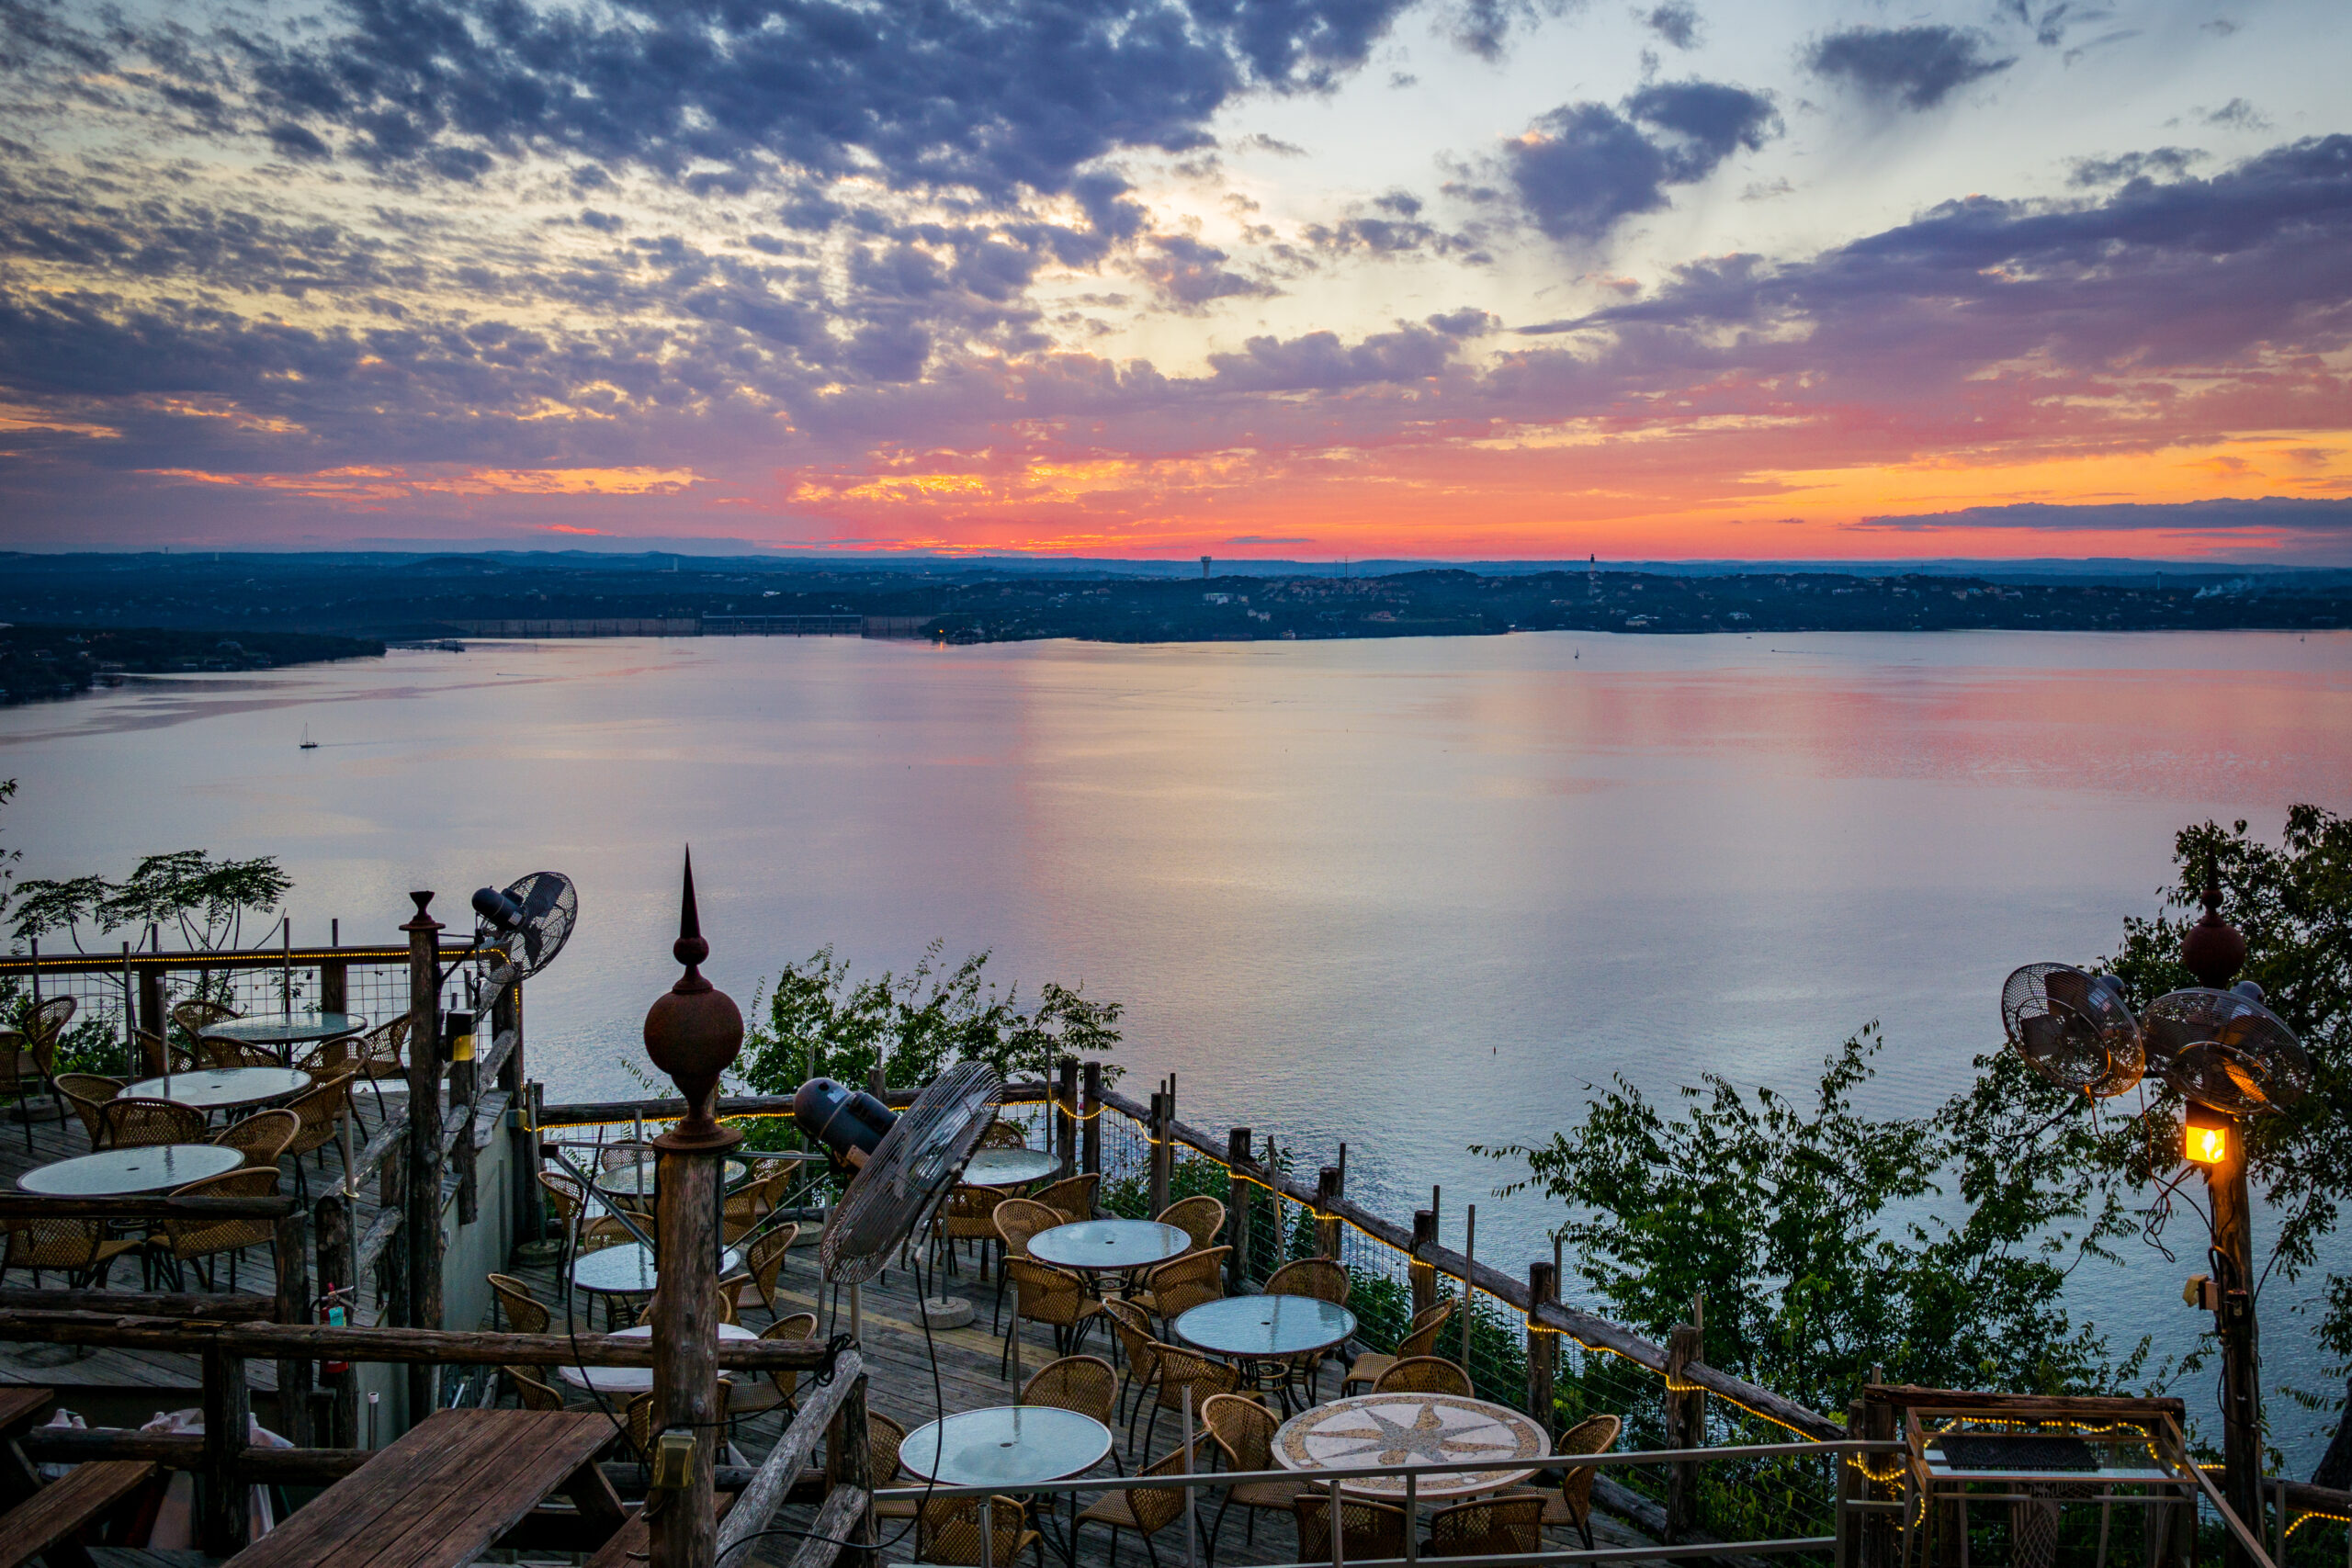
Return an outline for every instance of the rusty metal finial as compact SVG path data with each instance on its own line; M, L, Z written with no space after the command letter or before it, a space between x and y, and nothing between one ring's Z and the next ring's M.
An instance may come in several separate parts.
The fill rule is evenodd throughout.
M657 998L644 1022L644 1038L650 1057L676 1083L686 1102L686 1114L677 1126L655 1142L672 1149L709 1149L739 1143L741 1134L716 1123L711 1110L720 1075L738 1056L744 1033L739 1007L700 974L698 965L709 956L709 945L700 932L689 849L685 857L679 935L673 947L673 957L685 970L667 993Z
M2200 897L2205 909L2203 917L2190 927L2182 943L2181 963L2196 976L2200 985L2216 989L2226 988L2246 958L2247 943L2244 934L2223 919L2220 911L2222 897L2216 868L2209 859L2205 886Z

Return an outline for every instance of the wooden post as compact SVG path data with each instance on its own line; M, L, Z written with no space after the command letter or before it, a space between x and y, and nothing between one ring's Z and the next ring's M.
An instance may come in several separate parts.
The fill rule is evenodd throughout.
M245 1544L249 1510L245 1489L237 1479L238 1461L249 1439L250 1403L244 1359L209 1351L201 1353L204 1433L198 1540L205 1554L217 1558L232 1557Z
M875 1483L871 1472L871 1441L867 1405L867 1378L862 1371L854 1380L827 1430L827 1450L833 1485L853 1487L868 1497L850 1532L850 1538L860 1544L834 1561L847 1568L871 1568L877 1560L871 1496Z
M378 1289L381 1323L387 1326L415 1326L408 1321L410 1307L410 1235L406 1223L407 1147L396 1142L387 1148L379 1168L379 1209L401 1211L403 1220L389 1235L380 1253Z
M319 969L319 1006L322 1012L347 1012L347 962L339 959L322 960Z
M1250 1164L1251 1130L1248 1128L1229 1129L1227 1160L1231 1175L1228 1190L1229 1279L1227 1295L1240 1295L1250 1278L1250 1220L1251 1187L1241 1172Z
M1057 1152L1059 1178L1066 1179L1075 1174L1077 1156L1078 1060L1073 1056L1064 1056L1059 1060L1051 1096L1054 1146Z
M1695 1323L1675 1326L1669 1337L1666 1365L1665 1441L1668 1449L1694 1449L1705 1446L1705 1392L1687 1382L1683 1371L1690 1362L1703 1360L1702 1327ZM1673 1463L1668 1474L1666 1519L1668 1544L1687 1540L1699 1524L1699 1463L1688 1461Z
M1859 1524L1860 1568L1894 1568L1900 1538L1898 1523L1892 1516L1875 1509L1864 1515ZM1875 1440L1893 1439L1898 1433L1898 1414L1891 1404L1864 1400L1863 1421L1858 1435ZM1905 1495L1898 1485L1872 1483L1866 1495L1875 1497L1895 1498ZM1883 1474L1896 1462L1895 1458L1883 1454L1867 1456L1871 1472ZM2151 1508L2151 1514L2161 1514L2165 1510Z
M1433 1265L1421 1259L1419 1254L1425 1247L1435 1247L1437 1240L1437 1214L1433 1209L1414 1211L1412 1235L1415 1258L1408 1265L1413 1313L1417 1315L1437 1305L1436 1270Z
M310 1224L307 1216L299 1212L281 1217L275 1224L274 1246L276 1270L276 1322L305 1325L311 1319L312 1303L309 1258ZM313 1447L311 1393L313 1383L313 1363L308 1359L280 1359L276 1365L280 1406L277 1430L298 1448Z
M1102 1065L1090 1059L1081 1065L1080 1137L1080 1166L1084 1173L1099 1176L1101 1172L1100 1115L1102 1109Z
M657 1286L650 1310L651 1335L658 1347L654 1371L654 1433L685 1431L695 1438L693 1468L687 1486L670 1495L652 1530L650 1568L707 1568L716 1550L717 1519L711 1481L722 1416L717 1381L716 1262L719 1248L718 1204L723 1155L741 1135L725 1128L733 1137L708 1149L666 1147L674 1133L657 1137Z
M165 1033L168 1021L164 1005L164 972L157 965L146 964L138 970L138 1007L140 1026L150 1033L162 1038Z
M407 1241L407 1325L438 1329L442 1325L441 1190L442 1075L439 1010L438 934L444 928L427 913L433 892L411 892L416 915L401 927L410 943L410 1035L408 1151L401 1230ZM408 1368L409 1422L421 1422L436 1407L437 1369L429 1363L413 1363Z
M1170 1124L1173 1120L1173 1089L1163 1089L1151 1096L1149 1133L1151 1139L1149 1170L1148 1203L1151 1215L1156 1216L1166 1209L1170 1201L1174 1153L1170 1134Z
M1538 1331L1531 1310L1527 1339L1528 1411L1542 1426L1547 1436L1555 1431L1555 1392L1558 1338L1556 1332ZM1558 1303L1558 1278L1555 1267L1548 1261L1534 1261L1528 1267L1528 1294L1531 1306Z
M503 989L493 998L490 1011L490 1037L493 1042L511 1032L514 1037L514 1044L502 1064L496 1086L512 1096L527 1081L524 1060L524 1044L521 1032L521 996L522 983L518 980Z
M453 1010L444 1015L445 1056L448 1061L449 1111L460 1121L460 1130L453 1149L458 1172L458 1217L459 1225L474 1224L480 1216L473 1125L479 1088L475 1018L473 1013Z
M1877 1456L1838 1455L1832 1458L1834 1483L1832 1489L1834 1515L1832 1568L1857 1568L1861 1552L1860 1517L1849 1505L1866 1494L1861 1476L1855 1468L1858 1460L1878 1468ZM1863 1401L1854 1400L1847 1407L1847 1431L1857 1437L1863 1435L1868 1425L1867 1407Z
M356 1326L356 1238L352 1231L350 1203L340 1192L332 1192L320 1199L313 1211L321 1298L332 1301L339 1291L346 1325ZM355 1376L347 1370L342 1372L322 1371L321 1380L334 1396L324 1447L356 1447L356 1413Z
M2233 1512L2258 1537L2263 1523L2261 1413L2257 1324L2253 1299L2254 1282L2250 1190L2242 1124L2234 1122L2226 1129L2226 1158L2204 1168L2212 1215L2213 1254L2222 1265L2221 1306L2213 1325L2222 1350L2222 1406L2225 1460L2222 1491ZM2251 1568L2253 1558L2233 1533L2224 1539L2225 1561L2232 1568Z
M524 1081L514 1103L514 1201L517 1237L527 1242L546 1239L545 1208L537 1179L543 1158L538 1130L544 1104L544 1086L537 1081Z
M1337 1260L1340 1255L1340 1221L1329 1213L1331 1204L1343 1193L1343 1173L1338 1166L1326 1166L1319 1168L1316 1198L1315 1230L1318 1255Z

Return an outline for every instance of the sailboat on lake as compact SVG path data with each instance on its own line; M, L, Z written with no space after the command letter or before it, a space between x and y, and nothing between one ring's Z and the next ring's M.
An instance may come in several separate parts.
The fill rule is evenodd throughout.
M317 749L319 744L311 736L309 728L306 724L303 728L299 749L305 750L311 750Z

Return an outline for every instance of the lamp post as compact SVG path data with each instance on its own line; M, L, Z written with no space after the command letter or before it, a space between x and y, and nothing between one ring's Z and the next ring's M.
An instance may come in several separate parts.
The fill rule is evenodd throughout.
M653 1140L657 1163L657 1280L650 1321L654 1343L652 1447L648 1515L650 1568L709 1568L715 1556L717 1522L711 1483L720 1411L716 1368L718 1263L721 1240L719 1203L723 1158L742 1134L716 1123L711 1111L719 1076L740 1052L744 1026L737 1005L698 973L710 947L700 934L689 850L684 874L680 934L672 951L685 972L648 1010L643 1036L650 1058L678 1085L686 1111L675 1127Z
M2263 1515L2261 1490L2262 1460L2257 1325L2254 1308L2250 1189L2242 1125L2233 1117L2192 1102L2184 1133L2184 1156L2203 1169L2211 1208L2215 1325L2222 1348L2223 1495L2242 1521L2258 1531ZM2206 911L2183 940L2182 961L2203 987L2227 989L2248 952L2245 936L2220 916L2221 890L2211 875L2201 896ZM2231 1568L2246 1568L2252 1561L2233 1535L2226 1543Z

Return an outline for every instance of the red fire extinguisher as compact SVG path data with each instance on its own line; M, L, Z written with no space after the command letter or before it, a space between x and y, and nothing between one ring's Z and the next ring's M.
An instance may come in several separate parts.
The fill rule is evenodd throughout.
M331 1290L322 1297L320 1308L320 1322L325 1325L337 1328L347 1326L347 1313L341 1300L342 1292ZM321 1372L330 1375L348 1372L351 1365L346 1361L329 1361L321 1362Z

